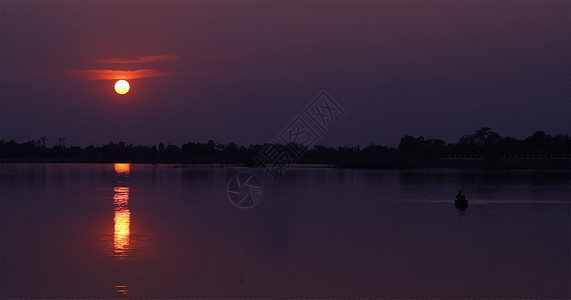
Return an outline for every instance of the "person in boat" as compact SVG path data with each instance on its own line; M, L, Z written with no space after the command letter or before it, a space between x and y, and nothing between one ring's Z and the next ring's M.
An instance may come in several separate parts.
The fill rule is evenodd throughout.
M459 191L456 196L456 200L459 201L465 201L465 195L463 195L461 191Z

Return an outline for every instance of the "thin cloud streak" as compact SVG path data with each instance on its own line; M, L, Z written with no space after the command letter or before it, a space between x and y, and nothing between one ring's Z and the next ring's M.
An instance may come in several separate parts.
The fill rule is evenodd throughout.
M76 79L85 80L109 80L130 79L145 78L168 77L177 76L182 74L171 72L164 72L154 69L145 69L129 71L125 70L106 70L90 69L88 70L79 70L59 72L50 74L48 77L55 78Z
M180 56L174 55L155 55L153 56L143 56L133 59L115 58L99 60L95 61L98 63L109 64L117 64L121 63L125 64L134 63L148 63L152 62L165 61L174 60L178 58Z

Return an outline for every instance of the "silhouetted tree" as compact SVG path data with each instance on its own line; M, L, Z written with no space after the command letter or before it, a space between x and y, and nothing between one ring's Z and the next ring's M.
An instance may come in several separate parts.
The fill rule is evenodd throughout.
M167 147L162 143L157 146L136 146L122 142L113 142L100 146L90 145L84 148L74 146L66 147L64 138L58 138L56 145L51 148L47 147L47 139L44 134L37 140L30 140L21 144L13 140L7 141L3 137L0 141L0 158L4 161L53 161L124 162L178 162L195 163L210 162L233 163L251 163L256 155L260 154L264 147L272 146L282 152L288 151L292 163L323 163L354 167L377 168L438 166L441 158L445 153L482 155L491 162L505 155L517 154L524 155L569 157L571 150L571 137L567 134L550 135L540 130L523 140L507 137L503 137L488 127L483 127L471 134L462 136L456 144L447 144L442 140L406 135L402 137L397 148L371 144L361 149L360 145L331 147L316 145L310 149L306 149L301 145L293 143L286 145L266 144L239 146L234 143L218 144L211 140L205 143L193 142L186 143L179 147L169 143ZM302 156L291 155L291 149L305 149Z

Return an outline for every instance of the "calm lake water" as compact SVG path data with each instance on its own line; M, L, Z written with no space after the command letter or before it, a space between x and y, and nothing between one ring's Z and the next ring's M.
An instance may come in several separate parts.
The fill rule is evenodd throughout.
M1 296L7 298L124 298L324 297L423 298L570 298L570 171L497 170L493 171L444 169L390 171L384 170L354 170L323 168L292 168L274 184L259 170L236 167L219 167L133 164L129 165L99 164L2 164L1 169ZM264 179L263 197L258 205L249 209L236 208L227 198L227 182L238 172L254 172ZM456 209L452 202L459 188L465 193L471 205L463 212Z

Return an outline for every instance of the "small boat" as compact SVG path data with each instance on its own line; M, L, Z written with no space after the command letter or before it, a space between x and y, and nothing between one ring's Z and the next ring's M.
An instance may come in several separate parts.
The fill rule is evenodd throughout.
M459 199L455 200L455 206L460 208L464 208L468 207L468 200L464 199Z

